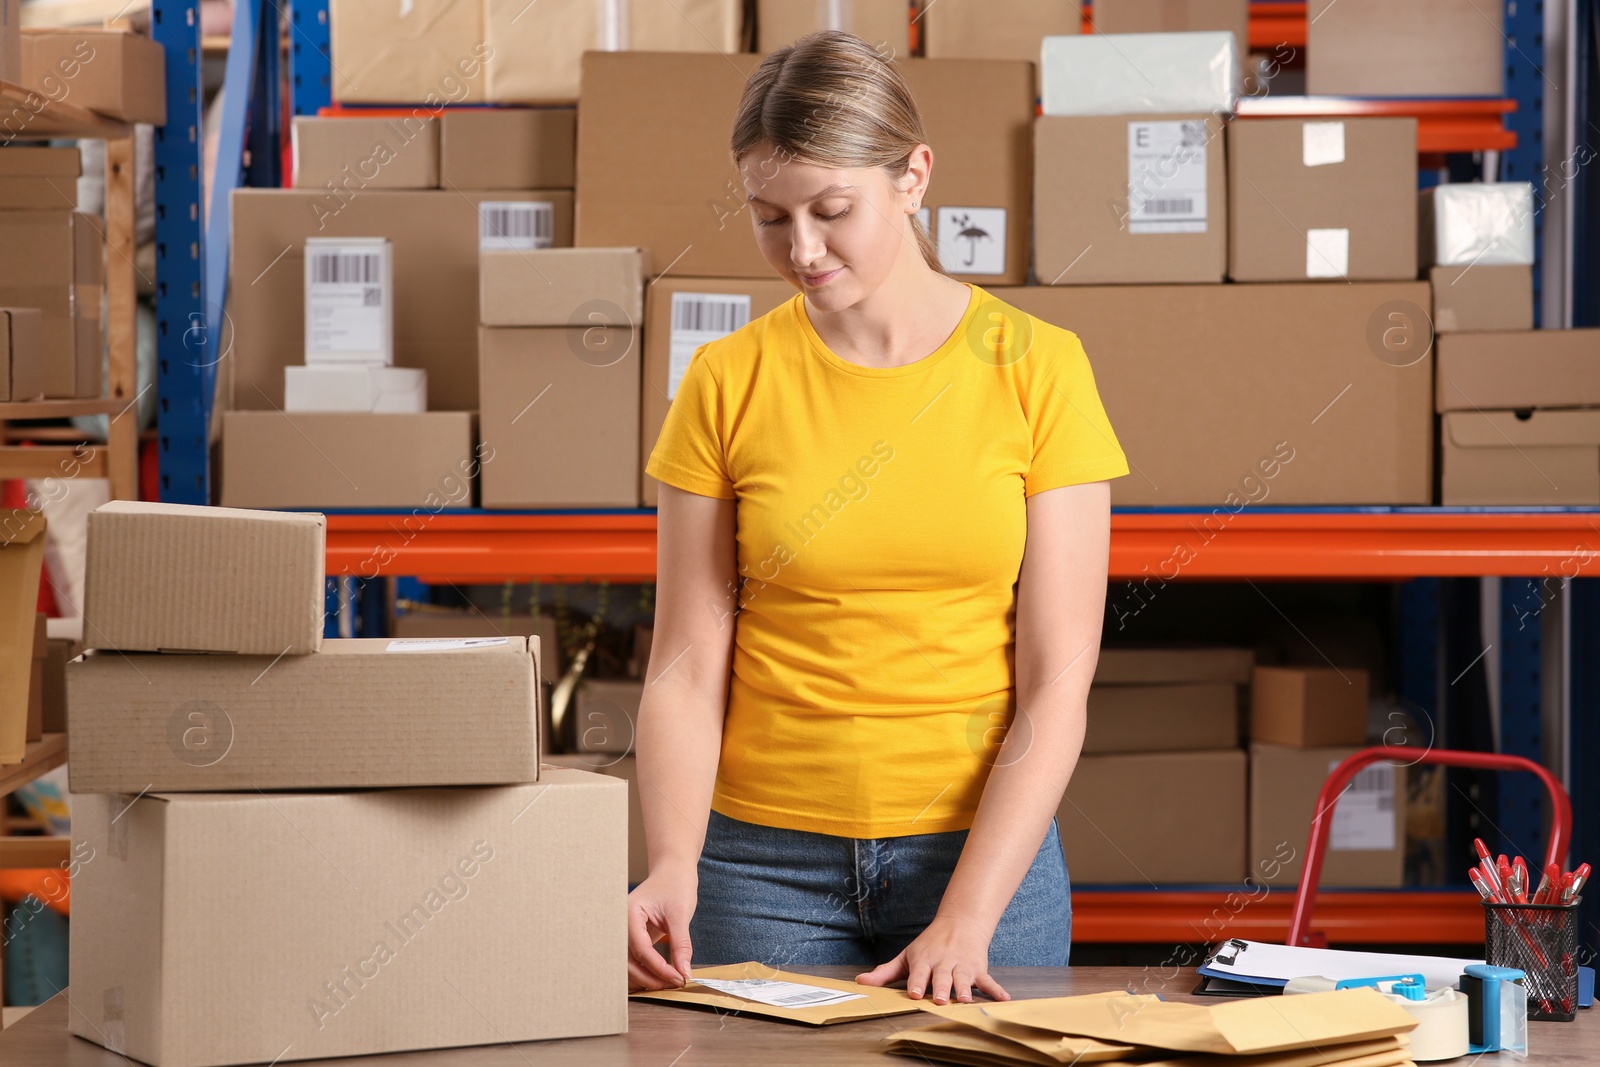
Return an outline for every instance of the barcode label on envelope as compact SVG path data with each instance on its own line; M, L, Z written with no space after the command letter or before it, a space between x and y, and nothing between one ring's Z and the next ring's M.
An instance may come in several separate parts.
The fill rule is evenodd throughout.
M1373 764L1360 771L1341 794L1334 809L1329 834L1329 848L1336 851L1386 851L1396 848L1396 814L1394 806L1395 768L1390 763ZM1329 763L1330 774L1340 761L1334 760Z
M856 999L864 999L864 995L826 987L820 987L788 982L763 979L697 979L696 983L723 993L775 1007L792 1008L805 1008L829 1005Z

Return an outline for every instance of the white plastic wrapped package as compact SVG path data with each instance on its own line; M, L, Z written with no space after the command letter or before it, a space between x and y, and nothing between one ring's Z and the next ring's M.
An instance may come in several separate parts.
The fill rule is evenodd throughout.
M1534 262L1533 195L1531 182L1477 183L1449 183L1422 192L1419 214L1420 256L1424 264L1444 266L1489 265L1530 265Z
M1052 35L1042 39L1040 74L1043 115L1050 116L1121 115L1164 113L1232 113L1237 98L1238 60L1234 35L1227 31L1181 33Z

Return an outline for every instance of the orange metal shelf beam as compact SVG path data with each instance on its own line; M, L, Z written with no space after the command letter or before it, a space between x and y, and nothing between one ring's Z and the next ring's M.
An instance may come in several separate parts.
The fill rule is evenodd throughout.
M1516 110L1514 99L1374 99L1328 96L1268 97L1241 97L1237 112L1237 118L1374 117L1416 117L1418 121L1418 153L1466 152L1515 148L1516 133L1504 127L1504 116Z
M1074 943L1213 943L1230 937L1282 945L1286 939L1294 896L1293 890L1275 890L1262 897L1259 890L1242 887L1230 889L1161 891L1073 889L1073 937ZM1478 896L1472 891L1328 891L1317 894L1312 926L1333 944L1481 944L1485 921ZM1188 970L1199 962L1195 960L1182 964Z
M1323 579L1394 580L1423 576L1600 576L1600 511L1467 512L1424 509L1410 511L1237 513L1199 509L1183 513L1114 513L1110 563L1111 578L1155 582L1182 579ZM600 514L441 513L437 514L329 514L327 538L327 573L363 577L406 575L442 581L469 582L565 578L634 582L655 580L655 511L639 510Z

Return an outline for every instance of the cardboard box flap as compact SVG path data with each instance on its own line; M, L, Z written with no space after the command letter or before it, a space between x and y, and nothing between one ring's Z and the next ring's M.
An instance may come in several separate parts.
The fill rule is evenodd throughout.
M1442 417L1443 431L1452 445L1463 448L1481 447L1500 448L1551 447L1600 447L1600 409L1539 409L1525 419L1512 411L1447 412Z
M16 544L29 544L44 534L46 527L46 520L43 513L23 508L0 511L0 547Z
M860 985L853 982L782 971L754 961L737 964L694 969L690 984L681 988L632 993L634 998L770 1018L817 1026L921 1011L921 1002L911 999L904 990ZM709 979L721 981L760 981L789 983L852 994L852 999L828 1001L807 1007L780 1007L701 985L696 979Z

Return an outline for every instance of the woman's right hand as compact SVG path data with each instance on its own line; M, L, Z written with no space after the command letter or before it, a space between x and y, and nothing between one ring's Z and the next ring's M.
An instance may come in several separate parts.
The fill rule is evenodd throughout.
M698 876L693 867L682 869L668 867L654 871L628 895L628 967L630 992L680 987L689 980L692 949L689 924L697 903ZM669 964L654 946L665 936L673 961Z

